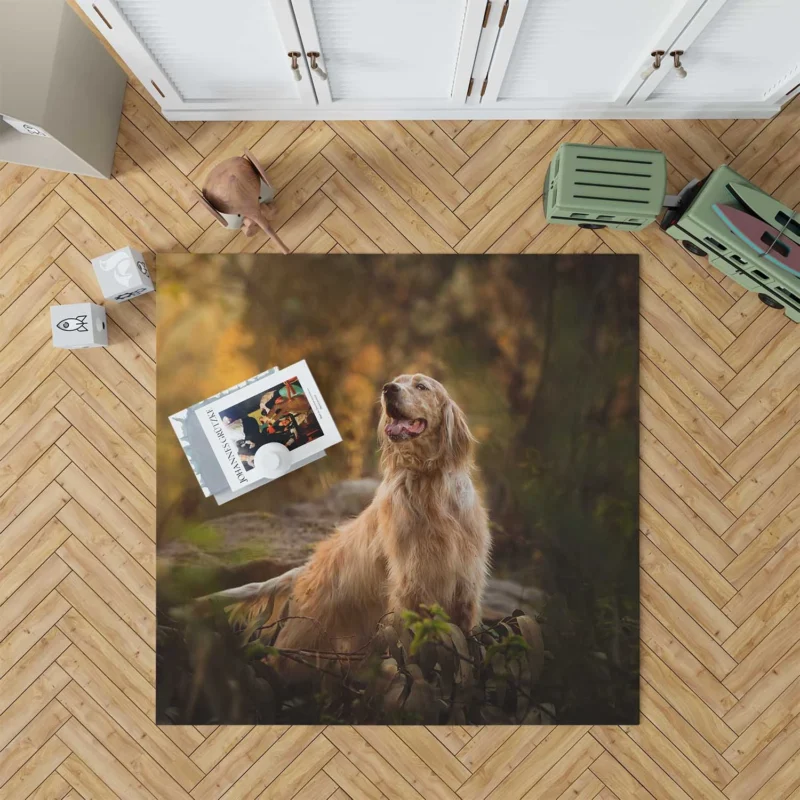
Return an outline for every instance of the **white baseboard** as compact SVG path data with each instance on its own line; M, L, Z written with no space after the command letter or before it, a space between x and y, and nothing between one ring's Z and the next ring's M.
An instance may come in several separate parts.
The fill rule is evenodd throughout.
M527 107L523 108L470 106L435 108L362 107L358 108L318 108L220 109L212 106L192 108L162 108L164 116L171 121L216 121L329 120L395 120L508 119L767 119L781 111L781 105L766 105L762 103L746 104L682 105L654 104L638 107L634 105L622 106Z

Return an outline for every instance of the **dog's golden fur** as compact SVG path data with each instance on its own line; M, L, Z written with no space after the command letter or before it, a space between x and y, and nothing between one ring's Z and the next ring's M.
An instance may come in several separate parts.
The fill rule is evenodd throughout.
M281 648L354 652L367 643L386 614L439 602L454 623L467 632L480 620L480 605L489 566L490 538L487 516L471 478L473 440L464 415L441 384L423 374L401 375L384 388L381 419L378 427L383 479L371 504L359 516L341 525L329 538L321 542L306 565L263 584L252 584L222 594L242 603L240 609L263 607L268 597L290 596L289 615L296 618L284 623L276 643Z

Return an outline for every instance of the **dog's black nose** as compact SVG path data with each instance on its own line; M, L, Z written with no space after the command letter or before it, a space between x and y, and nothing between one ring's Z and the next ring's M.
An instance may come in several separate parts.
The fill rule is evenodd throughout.
M391 396L397 394L400 389L399 385L393 382L384 385L383 390L383 394L386 396Z

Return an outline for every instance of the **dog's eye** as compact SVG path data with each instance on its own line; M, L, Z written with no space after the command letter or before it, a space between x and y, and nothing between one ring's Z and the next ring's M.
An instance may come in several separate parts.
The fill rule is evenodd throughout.
M416 386L417 389L422 390L428 390L428 387L423 383L418 383Z

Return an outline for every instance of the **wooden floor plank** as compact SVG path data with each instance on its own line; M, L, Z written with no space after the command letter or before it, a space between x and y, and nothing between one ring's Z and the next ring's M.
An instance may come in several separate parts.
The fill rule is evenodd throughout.
M69 677L57 664L53 663L38 676L22 694L14 700L0 716L0 751L4 751L14 740L42 711L55 702L54 698L70 681Z
M453 137L455 143L471 156L475 154L480 147L498 130L502 127L504 121L498 120L475 120L467 122Z
M192 791L192 796L197 800L216 800L224 795L250 767L256 761L274 745L285 731L286 727L272 726L259 726L254 728L220 761L211 769Z
M268 172L268 176L274 188L279 191L291 181L313 158L319 154L335 135L328 125L321 121L316 121L310 124L271 164L264 165Z
M167 767L175 780L186 792L195 786L202 776L202 772L152 721L152 708L148 711L131 699L128 693L132 691L132 685L117 673L111 681L106 671L95 665L90 656L82 648L87 641L80 637L81 647L73 645L59 658L59 664L85 692L92 693L94 701L99 702L107 714L131 736L154 759L160 764ZM69 630L71 635L76 635L77 627L70 625ZM77 621L78 615L73 613L71 621ZM90 623L80 622L80 627L86 627ZM119 684L126 684L124 690Z
M106 713L104 709L73 680L59 695L59 701L86 730L100 741L109 752L113 756L156 797L168 800L190 800L191 796L179 785L171 773L175 766L171 764L165 769L134 740L128 731Z
M130 194L134 198L166 228L169 233L185 247L192 243L203 230L170 196L121 149L117 148L113 166L112 175Z
M640 418L643 424L653 436L665 445L670 452L717 498L721 498L729 494L736 486L734 479L686 433L658 403L645 390L640 395Z
M518 148L540 123L536 121L518 120L509 120L502 125L461 168L455 174L455 178L472 193L482 182L495 172L500 165L509 157L513 155ZM515 161L521 157L517 156Z
M770 450L786 437L794 435L794 428L800 421L800 389L795 389L739 446L722 461L722 465L730 475L739 480L764 457L768 454Z
M458 793L462 800L482 800L491 794L535 749L545 738L549 732L542 728L519 728L503 741L498 740L498 747L473 773L460 789Z
M0 242L2 242L16 226L20 219L27 217L50 193L64 178L63 173L42 169L38 169L0 206Z
M21 220L14 220L17 224L12 231L3 241L0 250L0 276L4 275L30 250L36 245L69 209L68 205L61 197L54 193L50 193L32 212Z
M117 794L93 772L73 753L59 766L58 773L74 788L67 800L74 800L72 793L85 800L101 800L105 798L109 800L121 800Z
M111 498L144 533L151 534L155 523L155 508L124 476L112 463L75 428L71 427L58 441L58 445L68 458Z
M791 613L795 610L800 602L800 572L796 570L751 614L723 644L724 648L740 663L765 637Z
M3 641L0 645L0 677L6 674L42 637L71 607L56 591L52 591L25 617Z
M800 489L796 482L800 476L800 461L797 461L778 478L736 521L723 535L726 542L739 553L776 519L782 518L782 513L797 496Z
M348 141L336 138L322 151L326 159L343 175L411 242L419 249L445 253L452 251L449 241L456 242L464 230L460 222L448 211L444 205L427 190L417 191L416 196L410 192L407 183L412 180L406 170L397 168L390 172L385 168L379 173L372 168L371 164L379 164L380 157L389 152L371 133L358 131L356 135L348 135ZM371 145L365 154L370 159L362 158L347 142L362 146ZM421 213L427 213L433 222L429 223L422 218Z
M463 151L442 129L440 125L432 121L401 121L400 124L443 166L453 175L469 158L468 154Z
M7 526L0 541L0 564L5 568L19 555L25 553L25 547L37 541L37 537L47 524L69 500L69 495L56 483L52 483ZM7 580L8 587L0 591L0 597L3 603L13 593L12 580ZM58 538L58 532L51 532L42 537L46 542ZM39 564L47 557L39 559ZM35 557L31 564L36 564Z
M709 130L706 124L699 120L692 120L676 119L667 121L668 126L680 136L706 163L715 167L730 162L736 154L727 147L718 135Z
M678 567L716 606L721 607L735 595L736 589L696 550L688 542L676 529L643 498L640 498L640 529L668 558L670 563Z
M473 191L469 198L456 209L456 213L466 225L473 227L482 219L520 182L535 164L539 163L549 155L556 144L577 127L570 121L546 121L537 126L528 136L519 147L482 181ZM587 125L583 127L583 135L596 137L597 129Z
M465 200L469 194L467 190L407 132L399 122L381 120L365 122L366 127L408 167L418 180L430 189L451 211Z
M103 745L73 716L59 731L58 737L80 761L85 763L92 774L100 773L103 775L102 784L107 784L113 794L126 800L157 800ZM102 791L102 787L95 787L90 780L89 785Z
M25 165L8 163L0 167L0 207L35 171L37 168Z
M736 663L707 631L647 572L643 570L641 574L641 593L643 606L666 627L671 630L680 627L676 637L720 682L736 667Z
M741 591L726 605L724 610L733 621L741 625L773 592L784 581L800 566L800 555L796 536L791 536L786 544L779 550L780 542L775 543L773 537L768 537L767 547L759 548L755 556L748 563L746 569L739 573L731 573L730 577L734 585L742 585ZM758 537L752 545L759 545L761 537ZM796 511L799 504L794 504L792 511ZM769 533L769 527L762 535ZM737 563L733 561L731 568Z
M696 766L702 777L685 770L689 775L689 787L682 785L691 797L706 796L708 788L702 778L708 779L718 790L724 788L736 775L736 769L683 717L647 682L642 682L641 692L642 723L648 726L652 725L662 733L672 748L662 741L652 750L665 752L665 764L680 763L683 757ZM652 733L648 730L644 737L639 737L635 728L629 727L625 730L648 753L651 749L642 739L652 737ZM664 763L660 763L663 768L668 768Z
M198 201L198 190L191 180L178 169L169 158L160 151L147 137L143 136L133 123L123 116L120 121L117 145L125 153L185 211L189 211Z
M667 797L679 800L690 800L690 796L673 779L670 774L660 767L657 762L639 747L635 741L620 729L609 727L597 727L592 730L592 736L606 749L606 754L610 754L643 786L656 798ZM724 797L720 792L708 787L711 791L710 798ZM680 764L673 764L667 768L670 773L680 768Z
M110 604L107 604L73 571L57 588L58 594L85 618L90 619L93 627L147 680L151 683L155 681L155 654L151 646L123 621Z
M678 598L691 608L690 617L714 639L721 644L737 629L712 601L708 599L664 553L649 539L643 538L640 544L640 563L657 584L674 599Z
M186 139L201 155L206 156L210 152L236 127L236 123L231 121L205 121Z
M55 229L51 228L0 280L0 314L4 313L15 300L28 289L30 284L38 278L69 245L65 238Z
M123 114L186 175L202 161L201 156L147 101L130 83L126 90L123 105Z
M678 423L686 432L694 443L702 448L731 474L724 460L735 450L735 445L705 413L694 403L645 355L640 360L640 388L653 398L658 398L658 404L674 422Z
M800 366L800 353L795 353L763 383L729 419L722 427L723 432L732 440L738 444L747 436L778 406L797 388L797 377Z
M652 651L647 646L642 649L642 660L648 671L648 683L713 747L719 752L728 747L736 738L736 733L694 692Z
M82 509L94 519L108 535L114 539L150 574L155 575L155 557L152 539L120 508L76 464L71 464L57 477L57 482L63 487ZM90 528L86 527L87 541L90 541L93 534Z
M151 502L155 504L154 477L154 463L149 463L137 454L128 441L123 437L74 392L69 392L56 406L65 419L78 431L93 441L94 445L105 458L114 464L117 470Z
M339 786L341 792L346 792L345 797L353 798L359 800L382 800L385 796L356 766L340 753L327 763L324 768L325 774L331 778L334 786Z

